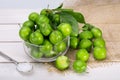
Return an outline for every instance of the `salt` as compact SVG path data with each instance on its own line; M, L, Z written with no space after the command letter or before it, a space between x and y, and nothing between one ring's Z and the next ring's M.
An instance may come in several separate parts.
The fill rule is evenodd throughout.
M21 72L30 72L32 69L33 68L31 64L27 63L19 63L17 66L17 70Z

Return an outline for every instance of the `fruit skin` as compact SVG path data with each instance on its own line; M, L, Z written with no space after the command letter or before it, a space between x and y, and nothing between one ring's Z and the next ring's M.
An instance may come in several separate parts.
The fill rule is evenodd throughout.
M41 25L43 23L49 23L50 21L48 17L44 15L41 15L35 19L37 20L35 21L37 25Z
M98 60L102 60L105 59L107 54L106 55L106 51L107 53L106 48L102 47L95 47L93 52L94 58Z
M54 51L49 51L51 52L44 53L44 55L46 58L50 58L56 56L58 53Z
M34 31L36 32L31 33L29 38L30 42L37 45L41 45L43 43L44 39L43 35L38 31Z
M53 13L52 10L48 9L42 9L40 13L40 15L43 15L49 17L49 18L51 21L51 17Z
M71 32L72 32L72 28L70 24L66 23L62 23L58 26L58 30L61 31L64 37L70 36Z
M67 47L66 43L62 41L62 42L56 44L55 47L55 51L60 52L61 52L65 51Z
M34 22L29 20L28 20L23 23L23 27L28 27L32 29L34 28Z
M70 37L70 47L73 49L77 49L79 41L77 37Z
M105 42L103 38L96 38L93 42L93 46L96 47L105 47Z
M87 39L82 39L79 43L79 48L82 49L87 49L89 52L89 50L92 46L92 41L91 41Z
M93 34L94 38L97 38L102 37L102 31L98 28L95 27L91 29L91 31Z
M32 30L28 27L22 27L19 31L19 35L23 40L27 41L28 40L30 35L32 32Z
M55 44L61 41L62 41L63 37L62 33L60 31L56 30L50 33L52 34L49 35L49 39L52 44Z
M47 58L51 58L57 55L57 52L53 51L51 51L47 53L44 53L44 57Z
M45 36L47 36L52 32L52 28L51 28L50 24L46 23L44 23L40 25L40 29L41 33Z
M54 50L53 52L53 45L47 40L46 39L43 43L43 45L38 49L43 53L44 57L49 58L55 56L57 54Z
M79 36L80 39L92 39L93 37L93 35L91 31L84 31L80 33Z
M37 12L33 12L29 14L28 19L34 22L36 21L37 17L39 17L39 14Z
M43 15L48 16L48 14L47 9L42 9L40 13L40 15Z
M60 23L60 15L58 14L54 14L53 17L52 21L58 24Z
M55 64L56 68L60 70L64 70L68 68L70 64L69 58L66 56L60 56L56 59Z
M44 40L43 44L39 49L40 51L44 53L48 53L48 52L52 51L53 47L53 46L48 40Z
M78 73L86 72L85 71L87 67L87 64L83 61L79 60L75 60L73 63L73 70Z
M79 34L74 32L71 32L70 36L73 37L78 37Z
M87 29L87 31L92 29L93 27L94 29L94 26L88 23L85 23L85 24L82 28L83 31L86 31Z
M85 49L81 49L77 51L76 56L76 60L77 60L86 61L84 62L88 61L90 55L89 54L87 50Z
M36 47L37 48L32 48L31 51L31 55L35 58L37 59L42 57L43 55L43 53L39 51L40 50Z

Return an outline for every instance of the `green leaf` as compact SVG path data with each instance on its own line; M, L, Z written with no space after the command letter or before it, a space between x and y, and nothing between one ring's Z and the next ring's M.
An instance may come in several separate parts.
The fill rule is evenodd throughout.
M85 20L84 15L83 17L82 13L78 12L68 11L63 11L69 13L71 15L80 23L86 23Z
M82 28L83 31L90 30L94 27L94 26L88 23L85 23L85 24Z
M78 27L78 23L75 18L71 15L65 12L61 12L60 15L60 23L67 23L71 24L72 28L72 36L78 36L78 31L79 33Z
M51 9L56 12L54 13L66 12L71 12L69 13L73 12L73 9L66 9L58 8L60 9L55 8L57 9Z
M61 9L63 7L63 3L62 3L56 8L54 9Z
M73 14L72 14L76 20L80 23L85 23L85 21L84 17L81 13L77 12L73 12Z
M73 9L59 9L59 11L64 12L73 12Z

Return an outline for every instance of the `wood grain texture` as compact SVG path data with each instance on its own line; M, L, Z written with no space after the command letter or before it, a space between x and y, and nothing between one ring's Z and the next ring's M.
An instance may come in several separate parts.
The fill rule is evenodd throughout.
M81 1L75 0L73 1L67 0L64 2L67 3L64 7L72 8L76 11L78 11L82 12L85 17L86 21L87 22L92 24L98 27L102 30L104 39L105 39L107 47L107 58L105 61L113 62L116 61L116 62L120 61L120 33L119 35L120 27L120 17L119 19L120 13L120 0L104 0L106 1L100 0L79 0ZM25 54L22 43L20 42L21 40L19 37L18 33L19 29L18 23L23 23L26 19L27 21L28 14L31 12L38 12L41 10L33 9L35 10L30 9L26 10L27 9L15 10L16 9L9 10L11 9L5 10L1 9L0 18L0 50L2 51L11 57L12 57L19 61L20 62L24 62L26 61L35 62ZM75 54L76 51L71 51L71 50L67 53L71 60L74 60L74 57L69 55L74 54ZM93 59L92 54L90 59L89 62L92 62L88 64L97 63L99 63ZM10 62L4 59L5 58L0 57L0 62ZM12 14L15 13L17 14Z
M1 72L0 77L1 80L22 80L20 79L25 80L29 80L27 79L32 80L57 80L55 79L60 80L79 80L77 79L86 80L107 80L105 79L110 80L119 80L120 78L119 76L120 72L119 70L120 64L114 64L109 67L104 67L104 68L102 67L91 69L88 70L89 73L81 73L79 74L73 71L74 70L68 71L59 71L59 73L57 73L54 71L49 71L51 68L52 70L51 66L45 64L39 63L32 63L32 64L34 67L34 69L32 73L26 74L22 74L17 71L16 72L16 68L14 64L8 63L2 63L4 64L0 64L0 69L1 67L0 72Z
M4 24L8 23L6 24L10 23L8 24L15 23L13 24L22 23L27 20L28 20L28 15L32 12L38 12L39 13L41 9L0 9L0 16L1 20L0 18L0 24Z
M20 38L19 37L18 33L20 28L18 25L0 25L0 50L3 51L10 56L15 58L17 60L21 62L24 61L32 61L25 53L23 47L23 45ZM102 30L104 39L105 39L106 43L108 57L107 57L106 61L120 61L120 52L119 54L120 50L119 48L120 46L120 33L119 35L120 28L120 24L92 24L97 27L98 27ZM74 59L73 55L71 58L71 54L74 53L75 55L75 51L70 51L69 50L68 55L70 55L70 58L73 59ZM10 62L2 58L0 58L0 62ZM90 60L90 62L95 60L91 57ZM13 42L10 42L11 41Z
M0 25L0 42L10 41L14 42L15 41L21 41L20 36L19 38L19 34L20 26L16 24L14 25Z
M31 9L33 10L25 9L11 9L3 10L5 9L0 9L0 51L4 52L4 53L13 58L19 62L30 62L32 63L34 67L33 72L32 74L22 74L16 71L15 66L14 64L0 56L0 80L29 80L57 80L79 80L77 79L86 80L120 80L120 75L119 77L120 71L120 33L119 35L120 29L120 17L119 19L120 13L120 0L65 0L64 3L65 3L65 7L69 8L73 8L74 10L79 11L83 13L87 22L92 24L98 27L102 30L104 39L105 39L107 47L107 59L103 61L99 62L100 61L95 61L91 53L91 56L88 62L88 66L87 71L88 73L79 74L74 72L72 68L72 63L68 70L62 71L57 70L54 66L50 64L36 63L28 56L26 54L24 51L23 45L20 38L19 37L18 33L19 29L18 23L23 23L26 19L27 21L27 17L30 12L39 12L40 10ZM72 62L75 60L75 54L76 50L74 50L74 51L70 49L67 54ZM107 68L106 66L107 64Z
M25 52L23 46L23 44L21 43L0 43L0 51L1 51L7 55L11 57L19 62L34 62ZM0 62L11 62L7 60L1 56L0 57Z

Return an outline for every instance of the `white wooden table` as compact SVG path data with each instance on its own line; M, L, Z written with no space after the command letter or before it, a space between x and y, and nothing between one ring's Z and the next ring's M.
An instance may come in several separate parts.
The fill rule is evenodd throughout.
M35 80L120 80L120 63L114 63L104 67L90 68L89 67L87 71L90 73L87 73L79 74L72 71L60 72L53 70L54 68L47 64L41 63L36 63L29 57L25 54L22 43L21 38L20 40L19 35L18 33L20 28L18 24L21 23L26 20L29 13L34 11L38 12L41 10L37 9L4 9L0 9L0 51L1 51L13 58L19 62L30 62L32 63L34 68L32 73L28 74L22 74L17 71L16 72L16 67L14 64L0 56L0 80Z

